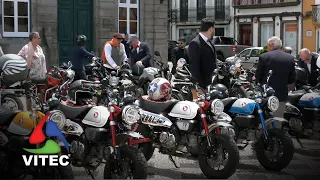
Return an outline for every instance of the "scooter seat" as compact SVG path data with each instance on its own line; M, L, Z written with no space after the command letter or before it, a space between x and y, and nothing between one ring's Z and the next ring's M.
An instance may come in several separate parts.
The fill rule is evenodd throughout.
M148 99L148 96L142 96L141 101L140 99L139 107L143 109L144 110L149 111L155 113L167 113L171 111L175 104L176 105L179 101L173 99L165 102L160 102L152 101Z
M47 78L46 76L45 78L37 79L31 79L31 81L32 83L37 85L46 84L48 83Z
M306 92L303 90L299 90L297 91L293 91L288 93L288 102L290 102L292 104L296 104L299 100Z
M224 106L224 110L227 111L230 109L233 104L238 98L234 97L230 97L228 98L222 99L221 101L223 102Z

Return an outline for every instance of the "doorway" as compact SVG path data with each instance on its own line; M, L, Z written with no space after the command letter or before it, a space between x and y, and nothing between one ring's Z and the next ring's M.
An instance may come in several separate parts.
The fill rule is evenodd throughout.
M92 0L58 0L58 33L59 55L59 64L70 61L72 56L72 50L76 44L76 39L78 35L83 34L87 37L86 48L89 52L93 50L93 2Z
M250 24L240 24L239 27L239 43L242 45L246 45L251 46L252 44L252 25Z

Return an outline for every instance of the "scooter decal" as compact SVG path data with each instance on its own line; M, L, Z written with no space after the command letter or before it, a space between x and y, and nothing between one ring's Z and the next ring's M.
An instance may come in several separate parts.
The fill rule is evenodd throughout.
M253 113L256 105L256 102L253 100L245 98L241 98L234 102L234 103L230 109L229 110L230 113L238 114L242 114L249 115Z

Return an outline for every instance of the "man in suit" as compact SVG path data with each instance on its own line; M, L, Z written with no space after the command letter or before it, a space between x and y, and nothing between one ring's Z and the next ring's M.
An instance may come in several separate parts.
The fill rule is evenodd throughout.
M127 42L129 38L129 36L125 31L124 35L125 33L125 37L121 43L124 44L127 57L129 58L130 56L130 44L127 43Z
M190 66L190 71L194 80L196 80L201 88L206 89L207 86L211 84L212 77L214 69L216 69L216 53L214 45L211 41L215 32L215 25L214 21L205 18L201 20L200 32L190 43L187 52L189 60ZM193 89L194 99L196 98L195 94Z
M138 75L142 72L136 72L136 70L140 70L144 68L151 67L153 66L152 56L151 51L151 49L148 44L144 42L140 42L137 36L136 35L132 35L128 40L127 43L132 45L132 49L130 53L130 64L134 74Z
M276 37L271 37L267 43L268 52L260 55L257 68L255 75L255 79L261 84L265 84L267 82L267 78L270 70L272 70L272 74L270 78L268 83L275 91L275 96L280 100L280 105L278 109L274 114L275 116L282 117L285 109L285 104L288 94L288 84L294 83L295 77L295 68L294 57L287 53L283 52L282 47L282 42L280 38Z
M300 59L299 63L298 63L300 67L305 69L308 74L308 84L311 86L316 86L318 82L317 81L318 76L319 78L319 73L318 71L319 69L316 64L319 54L315 53L311 53L307 48L304 48L300 50Z

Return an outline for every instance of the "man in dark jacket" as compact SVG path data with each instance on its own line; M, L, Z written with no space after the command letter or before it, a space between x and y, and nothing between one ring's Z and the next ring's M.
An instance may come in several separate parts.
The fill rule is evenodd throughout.
M134 74L138 75L142 72L136 72L135 68L136 69L142 70L144 68L151 67L155 64L153 64L152 55L151 49L148 44L144 42L140 42L137 36L136 35L132 35L127 42L129 44L131 44L132 48L132 49L130 52L130 64L133 69L132 69Z
M178 43L178 47L173 48L171 54L171 61L173 65L171 72L173 74L175 74L176 73L177 63L180 58L184 58L187 62L187 64L189 64L187 55L185 47L186 45L186 39L184 37L180 37L182 38L179 38Z
M86 61L87 63L86 59L91 59L95 57L95 55L89 52L85 49L85 45L87 38L85 35L79 35L77 39L77 45L73 50L72 56L72 60L71 61L73 66L72 68L75 72L75 80L77 80L82 79L87 80L84 64L85 65Z
M125 37L121 43L124 44L127 57L128 59L130 56L130 44L127 43L128 39L129 39L129 35L126 33L125 32Z
M282 51L282 42L280 38L276 37L271 37L267 43L268 50L269 52L262 54L259 58L257 69L255 75L256 80L261 84L266 84L269 70L272 70L272 74L270 78L268 83L275 91L275 96L279 99L280 103L279 110L274 114L277 116L282 117L285 109L285 103L287 99L288 93L288 84L294 83L295 77L295 68L294 57L289 54Z
M319 54L315 53L311 53L307 48L304 48L300 50L300 58L299 65L300 67L305 69L308 74L308 84L311 86L316 86L318 82L317 79L319 76L319 69L316 64Z
M205 18L201 20L200 32L190 43L188 49L188 56L190 64L190 69L192 76L199 84L205 90L207 86L211 84L211 81L214 69L216 69L216 51L214 46L211 41L215 32L214 25L215 27L215 22Z

